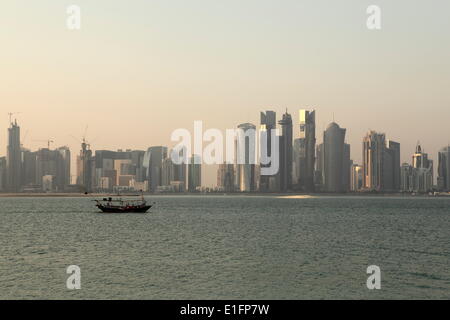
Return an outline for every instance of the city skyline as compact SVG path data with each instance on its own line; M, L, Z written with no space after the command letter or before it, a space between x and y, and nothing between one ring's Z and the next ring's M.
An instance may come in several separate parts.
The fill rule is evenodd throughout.
M304 300L449 300L450 196L450 0L220 0L1 0L0 65L0 236L1 242L0 299L50 301L72 300L139 301L152 314L160 308L165 318L286 318L286 314L303 312Z
M261 157L267 148L262 148L263 139L258 143L262 146L249 145L248 137L244 141L244 149L237 148L235 139L235 162L243 156L244 164L235 164L231 171L227 164L215 166L216 188L228 190L230 182L221 183L231 178L234 182L232 189L239 192L285 192L289 191L306 192L341 192L368 190L387 192L429 192L435 186L441 190L447 190L450 184L448 146L440 148L437 157L439 161L437 167L418 141L411 161L400 161L401 144L390 139L383 133L369 130L363 138L363 161L358 165L351 156L351 145L346 143L346 128L341 128L335 121L331 122L323 132L322 143L315 129L316 110L299 109L298 114L299 138L292 135L293 127L292 115L286 110L278 122L276 112L269 110L261 113L261 130L277 129L279 171L274 175L264 176L259 172L264 165L249 160L257 150ZM10 113L10 126L8 130L7 154L0 166L0 189L15 192L34 189L38 184L43 191L62 191L71 185L70 191L76 185L84 192L105 191L115 186L155 192L173 191L180 192L196 192L199 188L212 187L202 180L205 164L200 161L182 165L173 163L174 152L182 157L186 154L189 161L204 157L194 154L195 150L187 151L185 146L180 149L164 146L151 146L147 150L127 148L123 150L92 149L90 144L83 136L79 155L72 161L70 148L66 146L51 148L52 140L47 140L47 148L39 148L36 152L25 147L20 139L20 126ZM242 123L236 127L244 132L251 130L256 134L256 125L249 123ZM314 150L312 167L308 167L308 150ZM274 146L269 145L269 158L273 156ZM309 186L310 176L313 180L313 186ZM71 179L75 170L76 180Z
M88 126L85 127L85 132L79 134L79 138L71 134L67 135L65 141L73 141L65 144L59 143L59 139L53 137L46 140L38 140L30 136L30 131L19 124L21 128L21 144L24 148L32 150L38 150L49 146L54 149L61 147L68 147L72 150L71 157L72 166L71 173L72 177L76 176L76 164L78 152L84 134L88 136L85 140L90 141L89 132L92 128ZM414 141L414 146L411 150L405 148L409 143L400 142L402 145L400 156L400 163L410 163L411 159L412 149L415 149L419 142L426 153L430 155L430 159L437 161L439 152L445 146L450 145L450 143L441 145L434 154L425 143L421 142L427 139L418 139ZM150 145L138 145L131 140L129 145L112 147L110 146L105 147L95 143L98 139L94 138L94 144L91 144L93 151L98 150L146 150ZM216 185L217 165L207 165L203 164L202 168L204 184L203 185L211 187ZM349 128L346 135L345 142L352 146L350 157L353 162L357 164L362 164L362 137L358 143L354 144L348 143L348 132L352 130ZM322 135L327 129L317 128L317 121L316 123L316 145L319 146L322 142ZM294 121L293 130L293 145L295 153L295 140L299 138L300 134L298 127L298 123ZM173 148L176 143L167 139L168 143L156 143L155 146L164 146L167 148ZM281 117L276 118L276 127L281 131L281 127L278 123ZM13 122L22 117L17 115L11 118ZM278 115L277 109L272 109L268 112L274 112L274 116ZM294 120L299 116L298 112L292 113ZM391 138L391 134L378 130L374 130L379 133L385 133ZM0 152L0 157L7 155L5 143L5 153ZM433 170L435 176L438 174L436 165ZM247 122L258 125L259 121ZM368 129L364 132L363 136L372 130ZM315 114L320 114L320 110L315 110ZM289 112L289 109L285 109L284 112ZM330 121L328 125L336 122ZM206 126L204 130L210 129ZM284 113L280 112L281 116Z
M7 0L0 16L7 27L0 31L7 44L2 52L3 64L2 109L6 115L0 117L0 141L6 141L7 112L22 112L17 116L27 138L24 144L32 149L44 147L47 143L34 140L55 140L54 145L67 145L72 150L78 150L78 143L71 136L80 137L88 124L88 137L95 149L142 148L153 145L170 145L170 133L177 128L190 127L195 120L203 120L206 126L224 130L246 122L258 125L260 110L273 110L280 114L287 109L292 111L304 106L312 106L318 110L316 125L317 132L322 132L333 119L343 128L349 128L346 135L354 161L361 164L361 138L370 129L387 133L393 140L402 142L401 161L408 161L418 139L435 161L438 151L450 142L450 130L446 122L450 117L450 93L446 88L450 80L450 47L446 32L450 27L446 14L450 9L448 1L436 1L431 5L418 1L380 1L383 17L382 30L370 31L366 26L368 1L348 0L344 3L285 0L282 5L274 1L229 1L215 4L208 1L137 1L132 7L121 1L77 1L82 10L82 26L80 31L68 31L65 24L67 4L44 0L38 3ZM212 185L215 175L213 170L204 176ZM0 144L0 156L6 156L6 148ZM298 137L298 126L293 126L293 137Z

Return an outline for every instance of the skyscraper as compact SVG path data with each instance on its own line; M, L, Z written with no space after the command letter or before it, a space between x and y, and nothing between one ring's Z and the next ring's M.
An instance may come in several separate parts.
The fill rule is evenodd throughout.
M345 137L346 129L340 128L339 125L334 122L328 125L324 133L323 151L324 161L323 173L324 181L324 190L327 192L342 192L347 191L345 185L347 181L344 176L348 173L344 169L348 163L346 157L347 153L345 151Z
M324 162L324 145L323 143L316 145L316 162L315 160L316 167L315 171L314 176L315 191L323 191L324 189L324 169L325 165ZM295 142L297 142L298 138Z
M12 121L8 130L7 160L7 190L10 192L19 192L21 188L22 172L21 150L20 137L20 128L17 124L16 119L13 124Z
M401 166L401 172L400 191L403 192L412 192L413 190L414 171L413 167L409 164L404 162Z
M284 192L292 189L292 177L293 171L292 167L293 163L293 134L292 119L290 114L286 112L278 123L281 125L281 133L279 151L279 165L280 187L280 191Z
M184 159L184 155L186 154L186 148L175 150L171 150L170 156L163 160L162 171L162 185L164 189L173 192L184 192L186 187L186 164L184 163L176 164L179 158ZM174 160L174 156L178 157Z
M68 147L64 146L57 149L56 152L58 152L57 170L56 177L56 184L59 191L62 191L68 187L71 183L70 179L71 165L71 153Z
M144 168L143 163L144 163L143 159L146 153L145 151L139 150L124 150L120 149L116 151L104 150L97 150L95 153L95 188L102 192L111 190L117 187L122 187L118 189L126 189L124 185L128 179L129 185L137 186L139 190L148 191L146 185L146 178L147 168ZM127 160L127 167L124 171L119 167L119 163L114 162L117 160ZM129 172L126 174L121 174L118 172L119 168L123 172ZM118 185L118 178L122 181L122 186ZM123 177L117 177L121 175Z
M149 180L149 185L150 191L155 192L158 186L162 186L162 170L163 160L167 158L167 147L161 146L149 147L143 159L143 167L146 168L146 175L148 182Z
M224 164L220 164L218 169L217 176L217 185L220 190L226 192L233 192L234 190L234 168L233 164L230 164L226 163Z
M6 175L7 169L6 162L7 164L6 157L0 157L0 192L5 192L6 190Z
M315 128L315 111L299 110L300 137L299 144L299 151L297 157L299 157L298 162L298 181L296 182L299 189L303 191L310 192L314 191L314 181L316 141Z
M184 192L186 188L186 182L187 178L186 173L186 169L187 165L184 161L183 162L179 164L173 163L173 181L178 183L179 184L181 189L180 191ZM180 149L174 151L178 152L178 156L182 159L184 159L187 155L187 147L183 147Z
M351 170L353 163L351 159L351 148L350 144L344 143L343 166L343 191L347 193L350 189L351 181L350 183L351 175Z
M414 191L424 193L431 191L433 188L433 160L429 159L428 154L424 152L420 144L418 142L415 153L413 156L412 166L416 172L416 178L414 182Z
M362 166L356 164L352 164L351 169L351 175L350 190L354 192L361 190L361 189L363 185L363 176L362 172L363 170Z
M36 178L36 162L37 152L33 152L27 149L23 148L22 149L22 184L24 187L28 187L32 188L37 185Z
M174 165L172 159L169 157L163 160L163 161L161 173L162 177L162 186L170 186L171 182L174 181Z
M135 174L136 171L131 159L118 159L114 160L114 169L116 172L116 179L115 186L122 187L130 187L131 181L135 180L136 177Z
M293 177L292 175L293 182L293 187L294 189L298 189L298 182L300 174L300 157L301 143L301 139L298 138L293 140Z
M201 187L201 161L202 161L200 156L193 154L189 161L188 168L188 191L191 192L196 192L199 187Z
M92 192L93 169L95 166L94 160L92 157L92 150L90 150L90 146L83 139L79 156L77 158L77 185L81 187L82 191L87 193Z
M438 189L441 191L450 191L450 146L448 146L441 149L438 154Z
M385 145L385 134L379 134L374 131L370 131L363 139L363 185L364 189L380 191L383 189L383 161Z
M37 185L41 187L45 192L52 191L56 191L56 185L57 167L58 157L59 153L54 151L47 148L42 148L37 151L36 156L36 178L35 180ZM44 177L46 177L46 181L52 181L46 189L43 188L44 182Z
M145 155L145 151L139 150L127 150L126 153L130 155L129 156L132 161L132 165L134 166L135 181L141 183L143 183L146 179L145 173L145 169L143 166L143 159Z
M363 187L367 190L395 192L400 190L400 144L391 140L386 141L385 134L381 134L371 130L363 139Z
M260 132L266 132L266 141L260 140L260 152L266 152L267 157L271 157L273 152L272 139L272 130L276 129L276 113L273 111L260 112ZM270 191L271 180L276 179L276 177L272 176L264 175L260 175L259 188L261 192L265 192ZM270 167L270 164L261 164L261 167Z
M384 191L391 191L398 192L400 189L400 170L401 166L400 155L400 143L391 140L387 140L385 151L384 167Z
M251 192L256 190L256 174L255 169L256 159L256 127L250 123L239 124L238 128L241 132L240 136L236 140L236 165L235 176L237 188L236 189L242 192Z
M401 191L406 192L412 192L425 193L431 191L433 187L433 161L428 158L428 154L424 153L420 144L418 143L416 147L416 150L412 157L412 165L404 163L401 168L401 182L400 187Z

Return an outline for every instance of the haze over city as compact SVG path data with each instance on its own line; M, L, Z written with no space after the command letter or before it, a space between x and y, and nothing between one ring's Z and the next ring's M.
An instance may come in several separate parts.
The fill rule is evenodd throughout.
M303 300L447 300L450 296L449 252L450 244L450 0L379 0L2 0L0 6L0 244L0 300L111 300L112 311L117 300L137 301L148 312L181 318L262 318L281 319L304 310ZM129 313L121 303L118 311ZM323 311L314 304L314 314Z
M322 142L322 132L333 119L342 127L347 129L346 140L352 146L351 158L360 164L362 139L369 129L386 133L387 137L401 143L401 162L409 162L418 140L435 163L438 150L449 143L450 94L447 88L450 81L450 45L447 39L450 24L447 17L450 7L448 1L435 1L432 5L418 1L377 1L382 10L382 30L372 32L366 28L366 11L369 1L345 1L345 5L321 1L283 1L283 5L275 1L229 1L225 2L197 1L134 1L132 6L123 1L76 1L82 10L82 28L78 31L68 31L65 24L67 1L53 2L6 1L0 14L5 27L0 30L0 36L5 44L1 54L2 80L1 90L3 115L0 119L0 155L5 155L6 129L9 125L7 112L21 112L15 116L21 125L24 146L35 149L47 146L43 140L52 139L54 147L68 145L75 156L81 148L71 135L81 138L87 124L92 149L146 149L153 145L170 145L170 133L177 128L192 129L194 120L203 120L205 128L228 129L247 121L259 125L259 111L274 110L279 118L287 107L293 118L294 138L298 136L298 109L316 109L317 143ZM204 176L204 185L215 185L216 171L212 170Z

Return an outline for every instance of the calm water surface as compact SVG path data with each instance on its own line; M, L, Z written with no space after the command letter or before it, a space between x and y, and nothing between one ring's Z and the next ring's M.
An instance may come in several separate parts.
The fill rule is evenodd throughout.
M274 197L244 196L162 196L148 198L157 204L148 214L98 214L89 198L0 198L0 298L5 299L85 299L89 298L116 299L369 299L389 298L393 299L450 298L450 198L425 198L325 197L306 199L286 199ZM373 264L380 266L382 273L382 290L370 291L366 288L366 268ZM66 267L74 264L81 267L81 290L71 291L66 288Z

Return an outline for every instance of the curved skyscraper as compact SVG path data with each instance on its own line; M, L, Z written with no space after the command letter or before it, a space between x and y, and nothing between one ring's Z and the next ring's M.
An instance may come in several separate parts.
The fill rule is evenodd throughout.
M162 186L162 170L163 160L167 158L167 154L168 150L167 147L161 146L156 146L148 148L146 152L143 159L143 167L146 168L146 176L149 185L150 191L155 192L158 186Z
M347 188L347 174L349 177L350 173L348 166L350 158L347 151L346 153L345 139L346 129L340 128L338 124L333 122L328 125L324 133L323 152L323 175L324 191L329 192L345 192Z

